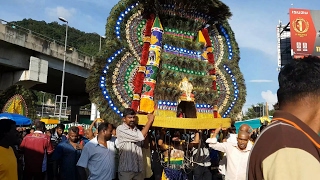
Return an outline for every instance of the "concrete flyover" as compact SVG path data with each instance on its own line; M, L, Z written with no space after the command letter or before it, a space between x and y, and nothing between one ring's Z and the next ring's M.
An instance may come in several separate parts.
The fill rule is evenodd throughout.
M54 40L20 27L14 26L14 27L1 23L5 21L0 21L0 90L4 90L15 84L20 84L32 89L46 92L58 95L60 94L62 73L64 54L64 43L61 43ZM69 53L67 50L66 61L64 95L68 96L68 105L82 105L90 103L88 95L85 90L85 81L89 74L89 70L95 61L93 57L80 52L75 49Z

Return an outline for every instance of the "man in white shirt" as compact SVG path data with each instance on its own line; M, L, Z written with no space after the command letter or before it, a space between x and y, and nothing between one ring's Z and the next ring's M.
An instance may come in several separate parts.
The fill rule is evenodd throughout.
M209 143L209 147L219 151L224 152L226 153L227 161L226 175L225 178L227 180L245 180L246 176L246 171L248 159L252 146L252 145L249 141L249 133L245 131L239 131L237 139L237 144L235 144L228 142L219 143L216 137L217 133L221 130L221 128L217 128L213 137L215 138L209 138L205 143Z
M224 141L231 143L235 145L237 145L237 141L238 133L237 135L235 126L232 126L228 135L226 138L226 141L224 138ZM224 177L225 175L225 169L227 161L226 157L226 153L224 153L224 157L222 159L219 164L219 171ZM252 127L247 124L242 124L239 128L239 132L241 131L248 132L250 137L252 133ZM249 146L253 145L251 141Z

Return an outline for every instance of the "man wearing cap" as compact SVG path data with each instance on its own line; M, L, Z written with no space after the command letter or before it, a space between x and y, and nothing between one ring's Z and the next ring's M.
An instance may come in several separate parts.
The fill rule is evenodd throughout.
M0 122L0 174L0 179L3 180L18 180L17 163L16 157L12 148L19 140L18 137L18 133L16 129L16 124L14 121L7 119L1 119Z

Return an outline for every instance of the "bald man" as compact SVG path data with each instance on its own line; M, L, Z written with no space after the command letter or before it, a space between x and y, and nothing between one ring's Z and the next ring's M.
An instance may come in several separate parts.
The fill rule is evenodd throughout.
M252 127L247 124L242 124L239 128L239 132L242 131L249 132L247 133L251 134L253 130L252 131Z
M215 131L214 138L211 138L207 139L206 143L208 143L210 148L226 153L227 161L227 165L225 176L226 179L232 179L245 180L246 178L246 171L248 159L252 146L249 142L249 138L250 136L248 132L246 131L239 131L237 138L237 144L232 143L228 142L219 143L216 137L221 128L217 128Z

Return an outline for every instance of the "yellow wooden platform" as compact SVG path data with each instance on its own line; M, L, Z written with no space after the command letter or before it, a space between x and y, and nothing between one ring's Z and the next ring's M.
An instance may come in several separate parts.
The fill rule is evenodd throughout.
M229 128L231 125L231 119L229 118L181 118L171 117L155 116L155 119L152 126L155 127L173 128L178 129L213 129L217 128L221 126L224 128ZM138 119L138 124L141 125L145 125L147 121L147 116L145 115L137 115Z
M59 120L57 119L41 119L40 121L44 122L46 124L59 124Z

